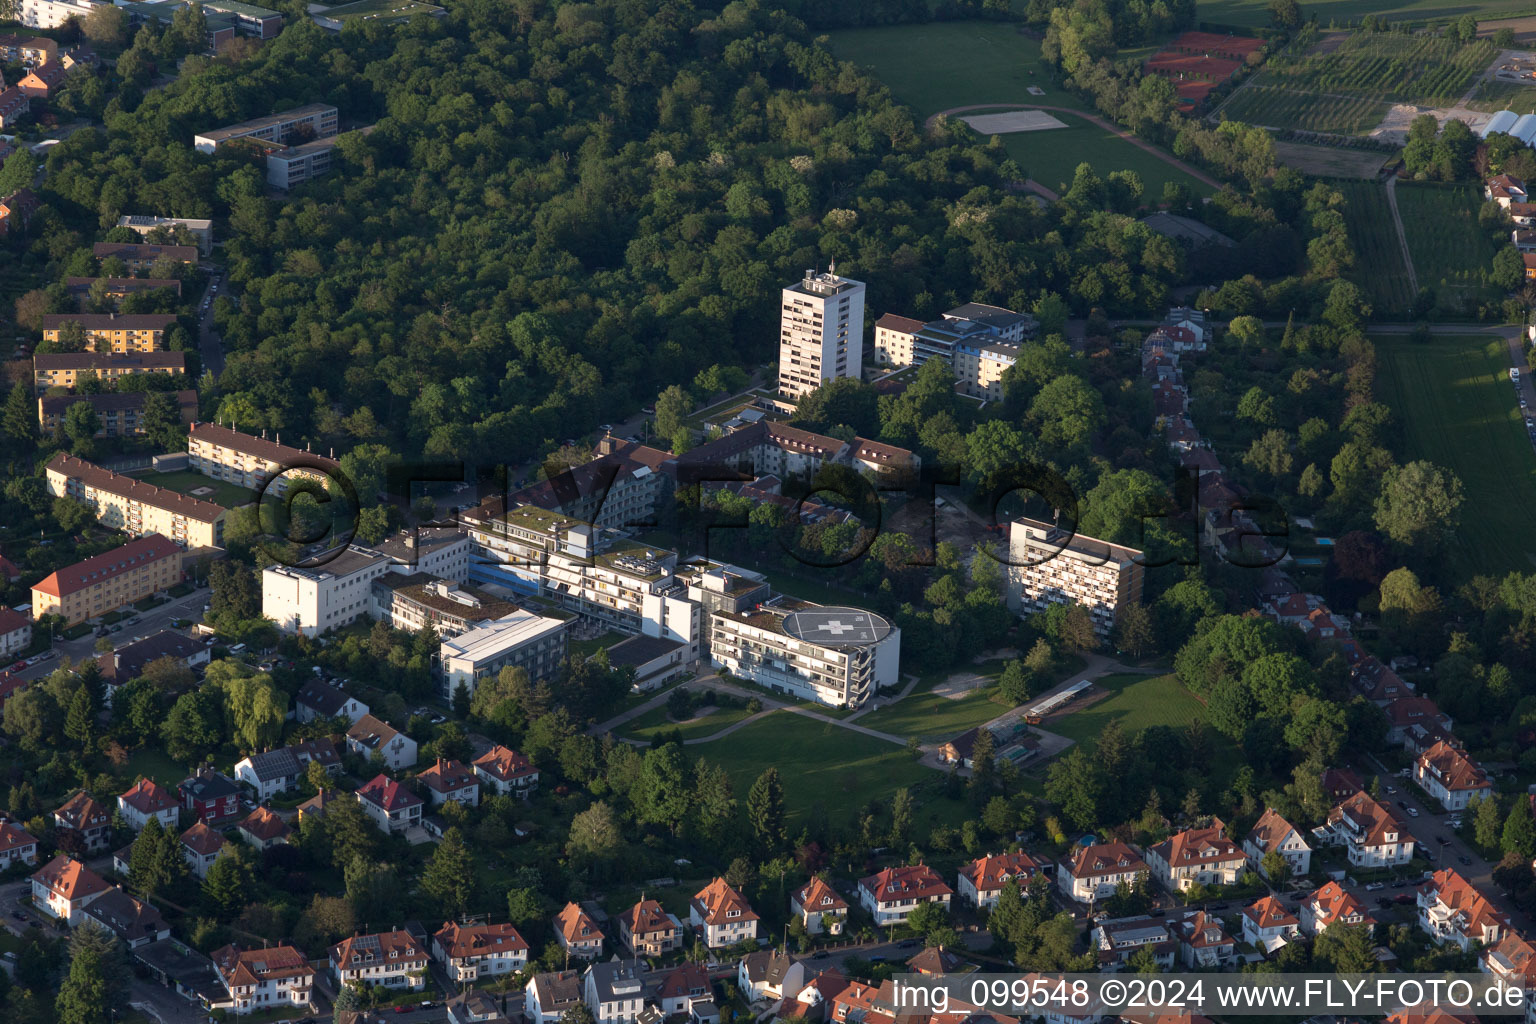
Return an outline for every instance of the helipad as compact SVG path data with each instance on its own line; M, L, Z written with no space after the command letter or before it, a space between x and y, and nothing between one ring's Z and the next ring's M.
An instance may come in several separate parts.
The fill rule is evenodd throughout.
M845 607L824 607L791 613L783 619L782 627L785 633L798 639L831 647L852 647L870 645L878 642L890 634L892 626L882 617L871 612Z

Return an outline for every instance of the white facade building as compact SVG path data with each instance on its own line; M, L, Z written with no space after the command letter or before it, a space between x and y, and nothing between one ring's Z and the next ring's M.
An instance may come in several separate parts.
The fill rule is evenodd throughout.
M384 556L348 548L325 563L314 568L270 566L262 574L263 614L285 632L310 637L345 626L368 613L371 599L370 582L390 570L391 563Z
M16 16L21 23L29 28L44 29L61 28L71 17L83 22L95 8L110 5L98 0L20 0Z
M882 688L899 686L900 630L876 613L850 608L821 606L782 597L752 609L713 612L710 622L710 663L777 691L836 707L862 705Z
M1105 542L1030 518L1019 518L1010 525L1009 605L1024 616L1045 611L1050 605L1070 602L1085 606L1091 617L1096 634L1107 639L1121 607L1141 602L1144 571L1140 550Z
M451 697L462 683L471 696L481 680L495 676L505 667L523 667L532 681L551 677L564 660L568 649L569 621L535 614L525 609L518 609L513 613L441 642L440 659L444 691Z
M841 377L862 377L862 353L865 283L837 276L834 263L825 274L808 269L802 280L782 290L779 371L779 398L792 403L828 380Z

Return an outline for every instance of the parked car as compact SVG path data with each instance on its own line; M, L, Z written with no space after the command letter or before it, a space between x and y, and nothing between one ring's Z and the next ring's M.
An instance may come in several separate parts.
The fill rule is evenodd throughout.
M1377 881L1377 882L1368 883L1365 887L1365 891L1370 892L1380 891L1386 888L1386 883Z
M1450 840L1448 837L1439 837L1437 841L1440 845L1444 846L1449 844Z
M1401 893L1393 897L1393 901L1399 905L1407 904L1415 902L1416 898L1414 894L1410 893Z
M1464 866L1469 866L1474 862L1468 857L1464 855L1458 857L1458 862Z
M811 959L826 959L829 955L828 951L823 949L824 950L818 950L811 955Z
M1407 806L1407 811L1410 816L1416 818L1419 816L1419 812L1417 808L1412 806Z

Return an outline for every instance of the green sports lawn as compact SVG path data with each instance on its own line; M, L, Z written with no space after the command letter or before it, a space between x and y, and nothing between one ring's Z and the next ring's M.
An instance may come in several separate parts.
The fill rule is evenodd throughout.
M1078 110L1088 109L1081 100L1052 83L1050 72L1040 57L1040 42L1020 35L1013 24L972 21L843 30L828 34L833 54L867 68L891 90L893 96L921 117L962 106L993 103L1043 104ZM1030 177L1053 190L1071 178L1078 164L1087 160L1102 177L1115 170L1137 170L1151 195L1160 195L1164 182L1174 180L1204 194L1210 189L1123 139L1070 115L1054 114L1069 125L1063 129L1002 135L1008 151ZM1027 90L1032 84L1046 90L1043 96L1032 96Z
M873 799L887 803L897 788L910 788L917 804L915 835L924 835L933 823L957 824L969 814L966 804L942 797L943 775L920 764L902 747L831 724L781 710L772 713L721 740L684 748L690 758L700 757L724 767L731 777L737 800L743 804L754 781L770 764L779 767L791 823L800 820L818 803L829 812L860 807Z
M1437 336L1421 344L1401 337L1373 337L1380 362L1379 384L1384 390L1383 400L1396 411L1403 428L1405 458L1426 459L1455 472L1462 482L1465 496L1461 525L1449 543L1449 554L1461 577L1482 573L1500 575L1512 571L1530 572L1536 564L1536 540L1529 531L1531 510L1536 507L1536 456L1527 437L1513 387L1508 380L1509 352L1503 338L1480 336Z

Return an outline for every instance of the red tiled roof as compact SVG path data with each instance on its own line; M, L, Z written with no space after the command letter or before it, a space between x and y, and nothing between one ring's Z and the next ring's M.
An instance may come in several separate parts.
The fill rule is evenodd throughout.
M107 809L83 791L79 791L54 812L66 827L77 831L109 824L112 817Z
M66 855L61 854L32 875L31 879L42 884L51 892L69 902L103 892L111 888L107 882L81 863Z
M56 571L30 588L36 592L59 598L75 593L93 585L168 558L180 558L181 551L174 542L157 533L139 538L111 550Z
M179 807L178 803L171 793L150 779L144 778L137 782L119 797L120 801L144 815L150 815Z
M23 829L9 822L0 823L0 854L8 854L37 844L37 840Z
M1261 929L1267 929L1286 926L1299 926L1299 920L1288 911L1275 896L1267 896L1242 910L1243 914L1252 921Z
M1418 768L1433 778L1448 791L1491 790L1491 784L1482 768L1462 751L1441 740L1424 752L1418 760Z
M757 920L758 916L744 898L722 878L718 877L695 895L692 902L699 911L699 918L707 925L718 925L726 922L728 912L732 910L740 911L731 921L744 921Z
M554 919L555 930L569 943L588 943L594 941L601 941L602 933L597 923L574 902L568 902L557 914Z
M959 874L969 880L979 894L1000 890L1009 879L1025 884L1039 869L1042 864L1023 851L1016 851L1011 853L983 856L961 867Z
M292 978L313 977L314 971L302 953L292 946L283 945L246 950L236 945L229 945L215 951L210 958L230 986L255 986L264 981Z
M226 845L226 841L220 833L203 822L199 821L180 835L180 842L198 856L208 856L216 853Z
M449 959L460 959L528 950L528 944L510 923L499 924L463 925L451 922L445 924L434 936L435 941L442 947Z
M868 893L879 903L913 899L926 900L931 897L952 895L953 891L946 885L935 870L924 864L891 867L859 881L860 888Z
M423 800L396 781L381 773L356 791L357 798L373 803L386 811L392 811L422 804Z
M330 949L330 960L342 970L355 969L386 964L404 965L417 963L425 964L428 959L427 949L416 941L407 931L397 929L386 932L358 935L342 940Z
M272 811L264 807L257 807L250 815L239 823L237 828L249 834L254 839L263 843L289 835L291 830L285 821Z
M1363 923L1374 924L1375 920L1358 900L1335 881L1330 881L1308 897L1307 902L1319 927L1326 927L1336 923Z
M813 876L807 884L795 892L793 899L802 909L826 913L838 913L848 910L847 902L821 878Z
M1237 844L1226 838L1222 824L1218 819L1211 827L1186 830L1151 848L1172 868L1195 866L1245 859Z
M529 758L502 745L497 745L473 762L474 766L483 770L500 781L508 782L521 777L538 773Z
M478 786L479 782L477 776L456 759L445 759L440 757L434 764L418 774L417 779L424 785L436 792L447 794L472 786Z
M1117 841L1107 843L1077 847L1071 855L1069 870L1072 877L1080 879L1119 874L1140 872L1148 870L1139 853L1127 843Z

